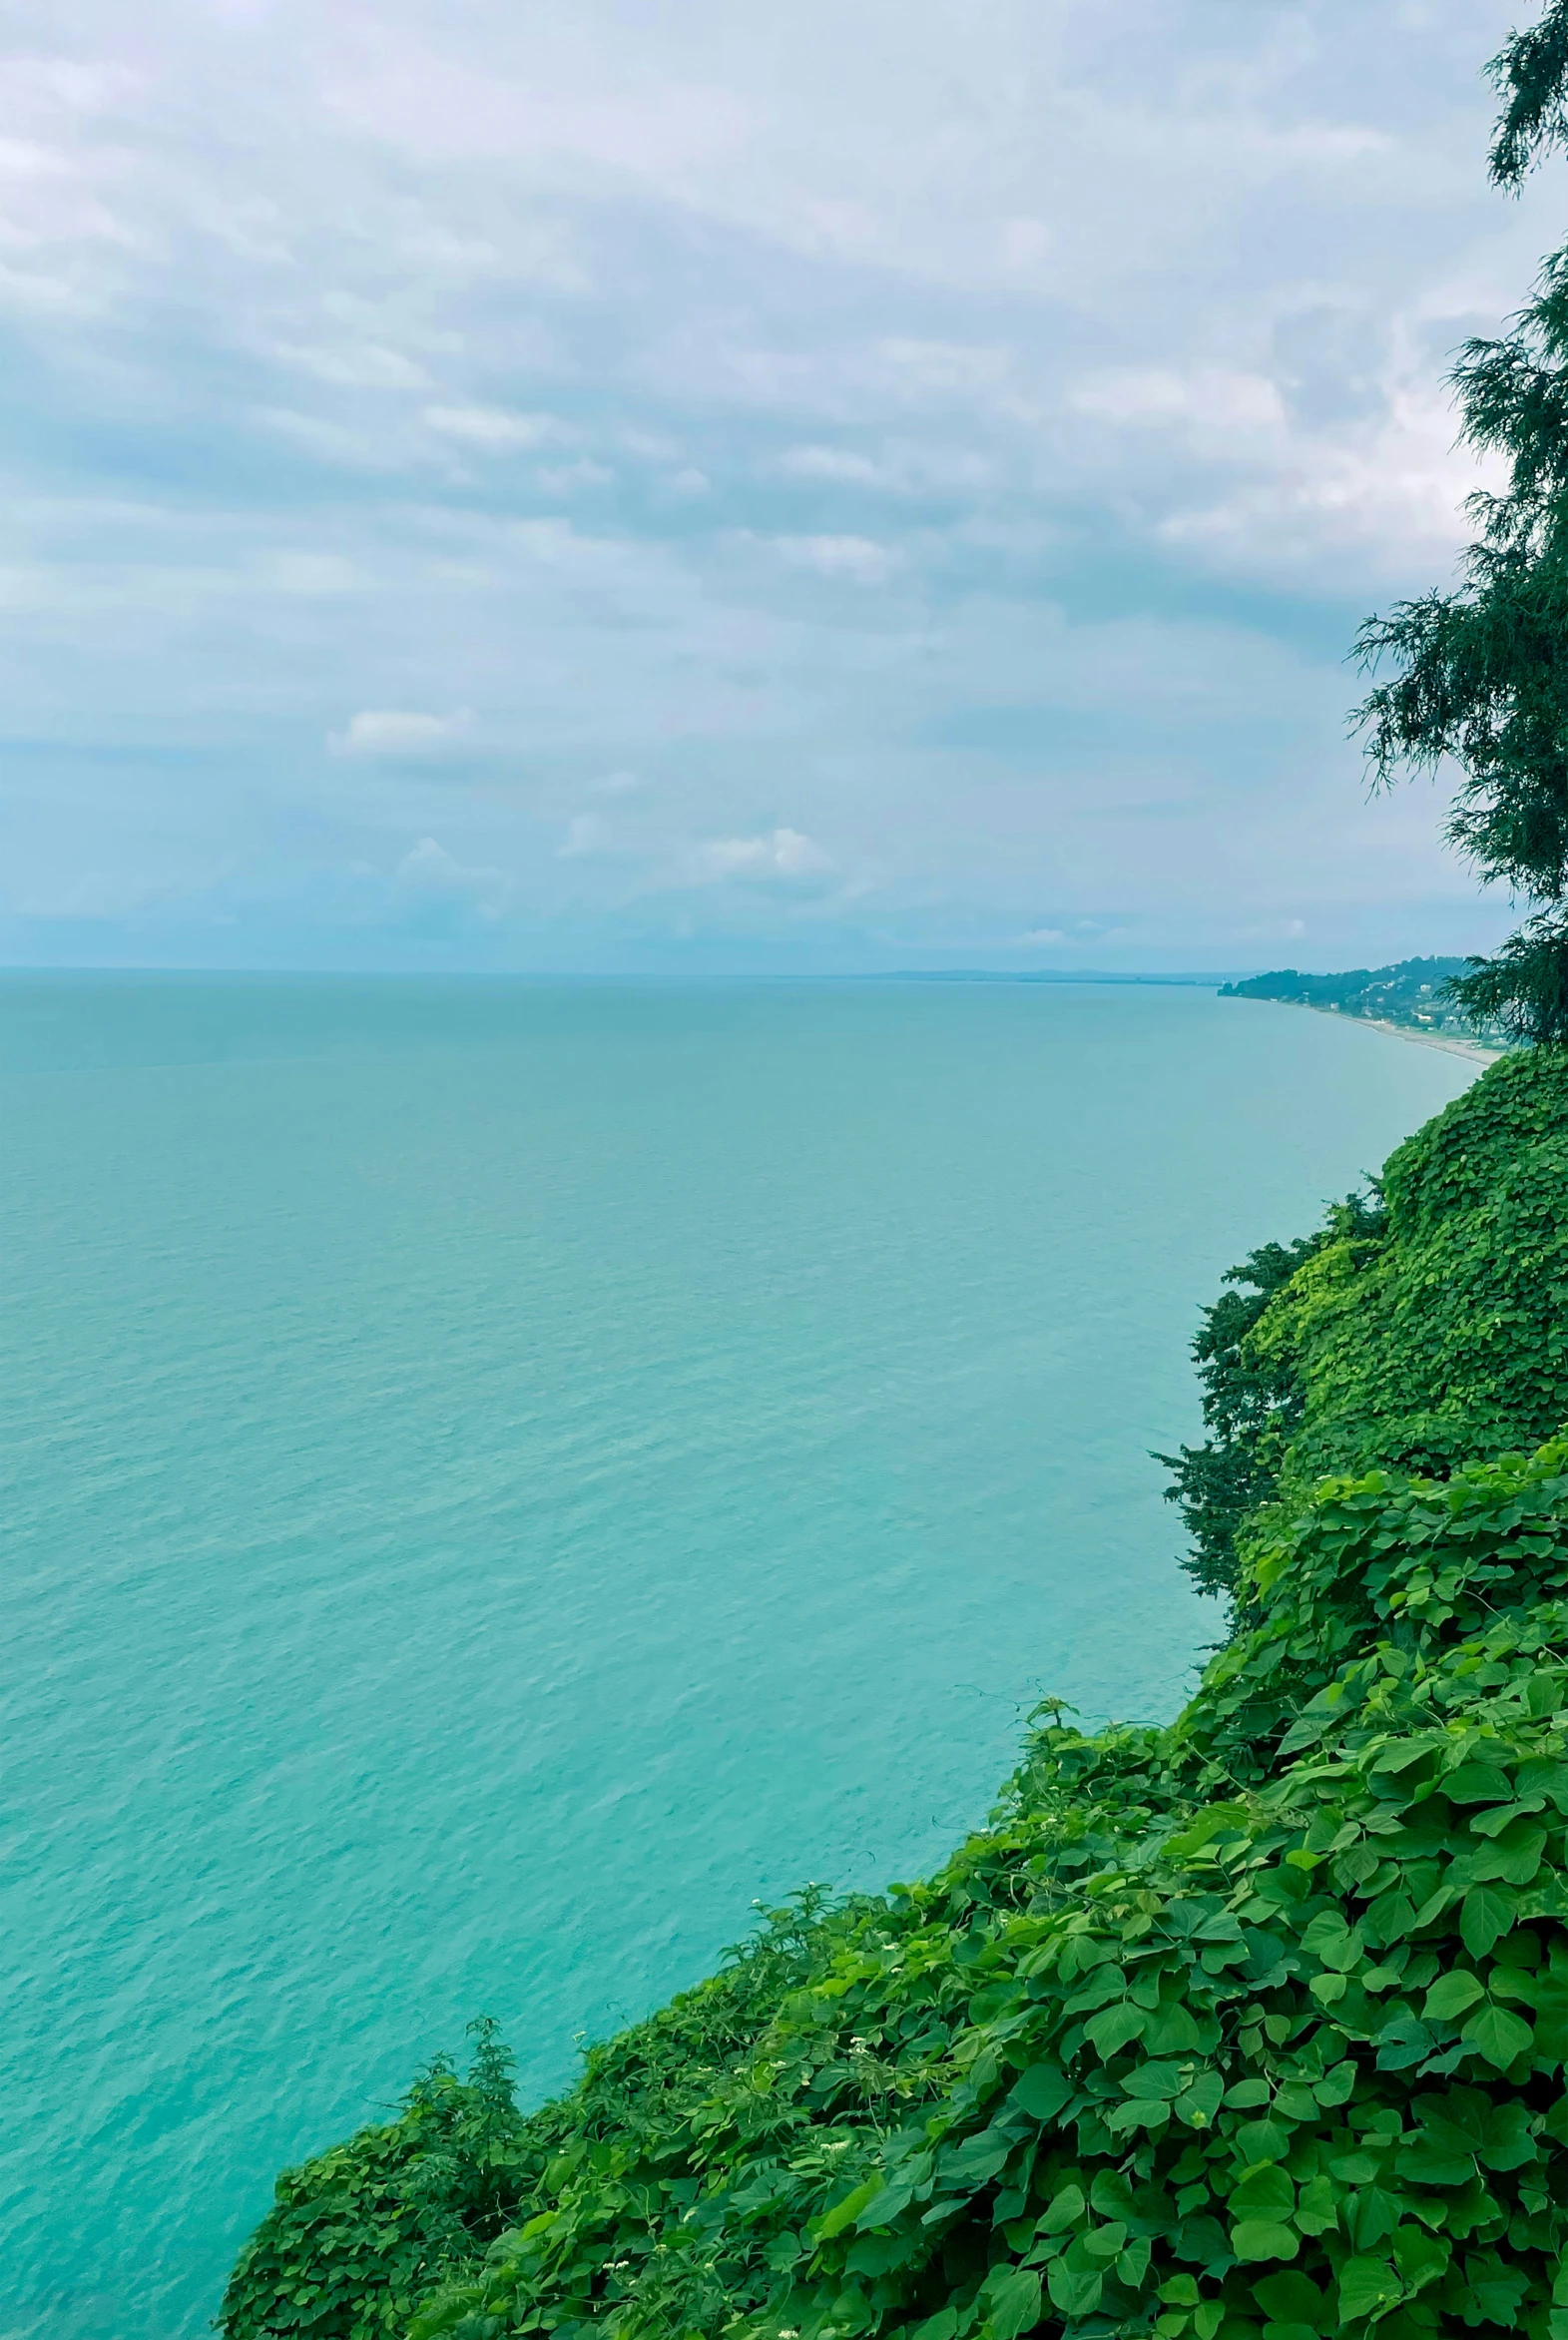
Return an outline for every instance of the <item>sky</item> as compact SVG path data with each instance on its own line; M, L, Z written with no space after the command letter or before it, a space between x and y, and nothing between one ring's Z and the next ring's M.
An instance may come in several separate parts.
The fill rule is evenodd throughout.
M1422 782L1371 802L1344 716L1361 688L1345 654L1360 618L1452 577L1476 462L1458 449L1444 371L1465 335L1496 331L1562 230L1568 187L1550 168L1515 202L1486 188L1486 61L1515 15L1484 0L795 0L788 10L703 0L19 0L0 39L0 963L797 973L928 967L1103 971L1329 967L1488 947L1513 919L1439 841L1442 791Z

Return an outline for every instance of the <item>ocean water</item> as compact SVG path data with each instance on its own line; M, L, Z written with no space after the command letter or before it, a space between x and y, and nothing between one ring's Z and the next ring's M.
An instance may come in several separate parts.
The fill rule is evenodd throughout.
M1292 1235L1472 1076L1457 1058L1319 1016L1182 989L877 983L700 989L530 982L10 975L0 979L0 1278L5 1631L0 1638L0 2336L14 2340L183 2340L204 2330L276 2170L372 2116L481 2010L501 2019L531 2098L570 2081L577 2043L645 2012L749 1928L753 1904L809 1880L868 1887L932 1864L989 1807L1033 1700L1062 1692L1089 1717L1169 1715L1218 1621L1178 1571L1179 1525L1148 1453L1197 1429L1186 1343L1221 1270L1263 1239Z

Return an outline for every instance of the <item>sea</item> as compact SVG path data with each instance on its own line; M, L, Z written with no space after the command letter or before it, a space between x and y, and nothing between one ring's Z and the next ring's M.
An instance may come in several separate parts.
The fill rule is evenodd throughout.
M1335 1017L1178 986L868 981L694 986L551 980L11 973L0 978L0 1365L4 1558L0 1690L0 2340L192 2340L209 2329L233 2255L268 2204L274 2172L391 2110L418 2065L494 2015L531 2103L571 2084L581 2049L695 1980L794 1888L868 1889L927 1870L986 1816L1038 1700L1060 1694L1088 1720L1170 1717L1223 1624L1181 1571L1182 1530L1152 1453L1199 1433L1188 1343L1226 1268L1264 1240L1296 1236L1475 1075L1472 1063Z

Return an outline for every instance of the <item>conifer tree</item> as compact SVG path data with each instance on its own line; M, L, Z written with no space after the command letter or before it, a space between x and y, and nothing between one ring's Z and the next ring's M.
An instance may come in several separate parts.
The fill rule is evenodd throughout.
M1476 958L1452 989L1464 1007L1530 1041L1568 1041L1568 251L1565 247L1544 261L1534 295L1502 338L1465 343L1451 377L1460 399L1462 442L1505 458L1508 482L1502 493L1477 492L1466 508L1479 533L1463 557L1461 585L1402 602L1362 626L1355 647L1364 667L1394 666L1356 711L1377 784L1388 784L1402 768L1431 771L1450 759L1461 775L1446 834L1484 875L1537 907L1491 959ZM1489 160L1493 184L1514 191L1547 151L1568 146L1568 0L1552 0L1537 25L1512 37L1487 69L1503 101Z

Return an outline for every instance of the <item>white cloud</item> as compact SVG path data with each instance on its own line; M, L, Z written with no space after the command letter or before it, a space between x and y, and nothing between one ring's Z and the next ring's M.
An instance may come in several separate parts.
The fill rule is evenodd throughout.
M783 472L800 478L855 485L878 486L886 484L887 476L884 467L865 455L844 447L816 444L808 444L787 449L780 456L778 468Z
M549 413L526 413L477 403L427 405L422 414L425 425L439 436L483 452L502 453L537 447L569 437L566 426Z
M557 859L587 858L592 859L609 857L616 852L615 834L611 825L603 815L590 813L574 816L570 821L563 839L557 850Z
M809 570L821 576L867 586L883 583L900 564L903 556L895 549L857 535L801 535L776 538L774 547L787 565Z
M1474 479L1441 380L1451 349L1516 306L1562 203L1556 171L1504 206L1482 184L1487 97L1475 68L1508 31L1511 0L1238 9L1204 0L1049 0L801 1L786 21L705 0L672 12L611 0L141 0L23 1L24 35L0 64L0 303L17 344L1 660L13 747L5 862L29 899L67 901L84 871L231 869L238 900L258 860L310 918L317 871L365 864L388 886L386 838L446 838L394 881L406 908L499 898L593 906L624 933L656 902L704 930L788 935L873 883L886 930L1026 953L1069 935L1232 937L1242 914L1323 924L1322 901L1434 902L1433 948L1474 890L1432 840L1439 809L1421 793L1369 811L1342 728L1344 615L1445 579Z
M553 497L569 497L583 490L607 486L613 483L615 475L611 470L590 458L580 457L567 464L540 467L535 474L535 480L541 491Z
M510 890L506 875L496 868L465 866L429 836L419 839L398 864L394 874L394 893L412 905L465 911L485 921L497 920L505 911Z
M1170 369L1145 367L1116 370L1082 383L1071 395L1076 410L1123 423L1193 423L1204 429L1280 429L1286 421L1285 405L1278 384L1260 374L1207 368L1186 374Z
M692 858L694 873L702 883L735 879L760 880L795 879L818 876L832 870L831 860L811 838L788 828L779 828L763 835L709 841L696 848Z
M269 353L281 362L337 388L404 389L422 387L429 379L423 367L399 351L373 343L313 346L284 343L272 343Z
M442 756L461 744L472 728L472 715L467 709L445 717L405 710L367 709L353 715L344 730L329 735L328 744L334 756L389 761L420 761Z

